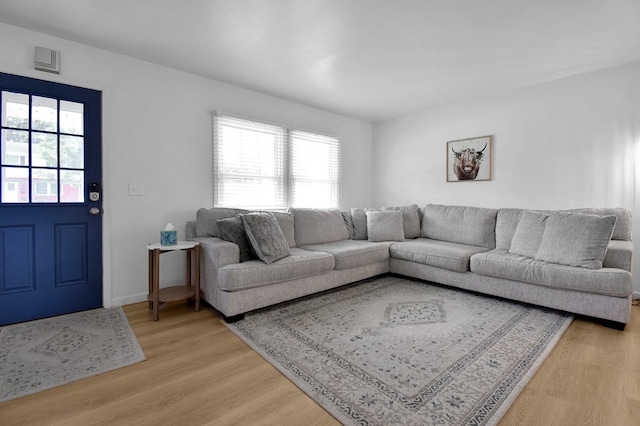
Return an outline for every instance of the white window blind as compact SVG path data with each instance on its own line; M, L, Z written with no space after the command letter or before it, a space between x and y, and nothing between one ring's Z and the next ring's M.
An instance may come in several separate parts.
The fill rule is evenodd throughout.
M332 207L337 207L339 203L340 161L340 146L337 138L298 131L289 132L290 146L291 172L291 205L295 207L311 207L315 208Z
M339 207L340 170L340 141L334 137L320 135L223 115L215 114L214 119L214 207L237 207L251 209L285 209L289 206L322 208Z
M286 134L284 129L276 126L225 116L215 116L214 123L214 206L221 206L247 208L281 209L286 208L287 178L286 163Z

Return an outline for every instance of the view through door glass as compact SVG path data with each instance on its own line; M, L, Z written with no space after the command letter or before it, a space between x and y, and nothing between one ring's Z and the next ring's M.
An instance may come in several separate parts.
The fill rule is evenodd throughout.
M1 115L0 172L0 325L63 314L102 306L102 200L99 192L101 176L101 93L93 90L0 73L0 109ZM90 198L88 188L93 192Z

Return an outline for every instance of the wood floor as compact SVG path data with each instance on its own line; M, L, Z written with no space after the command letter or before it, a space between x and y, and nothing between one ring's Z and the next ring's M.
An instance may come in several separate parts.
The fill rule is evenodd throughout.
M183 302L174 302L161 310L159 322L152 322L146 302L127 306L125 311L147 358L145 362L12 401L0 404L0 425L238 425L327 425L338 424L331 416L228 330L216 312L206 304L198 314ZM640 308L634 305L630 322L623 333L579 318L573 322L552 352L503 418L500 425L640 425Z

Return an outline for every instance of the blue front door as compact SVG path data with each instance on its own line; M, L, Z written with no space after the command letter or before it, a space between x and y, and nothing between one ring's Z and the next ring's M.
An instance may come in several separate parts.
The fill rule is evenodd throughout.
M0 326L8 324L101 307L102 303L102 215L101 172L101 92L57 83L0 73L0 114L1 118L0 173Z

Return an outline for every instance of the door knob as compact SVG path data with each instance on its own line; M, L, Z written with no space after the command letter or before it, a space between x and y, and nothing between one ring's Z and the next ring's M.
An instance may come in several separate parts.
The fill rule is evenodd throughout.
M100 215L102 213L101 209L96 207L92 207L91 209L90 207L89 213L92 215Z

